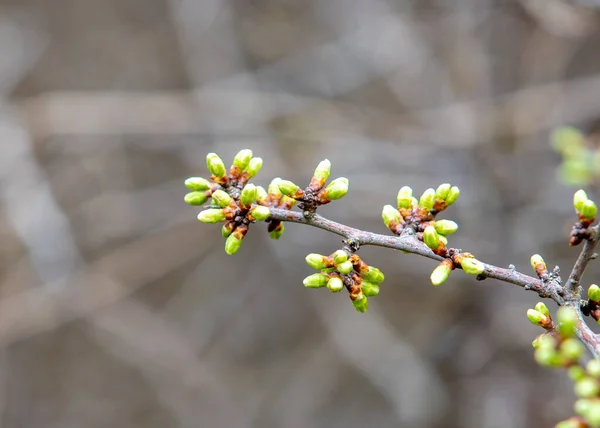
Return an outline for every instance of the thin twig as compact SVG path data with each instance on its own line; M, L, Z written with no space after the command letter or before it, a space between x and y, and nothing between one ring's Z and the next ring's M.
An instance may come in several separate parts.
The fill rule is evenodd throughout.
M566 285L567 292L575 299L579 300L581 293L580 282L589 262L594 258L594 251L598 243L599 235L598 230L598 226L590 229L591 235L589 238L584 241L582 250L573 268Z

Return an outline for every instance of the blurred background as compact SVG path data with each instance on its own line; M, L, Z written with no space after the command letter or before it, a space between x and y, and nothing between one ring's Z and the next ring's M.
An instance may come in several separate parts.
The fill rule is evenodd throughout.
M472 252L486 262L530 272L529 256L537 251L567 274L578 253L566 244L574 216L571 200L574 189L556 178L561 159L552 149L550 136L557 125L577 126L592 145L600 116L600 1L582 0L0 0L0 419L2 427L303 427L549 427L572 414L573 388L565 373L541 368L534 363L531 341L540 331L528 323L524 312L537 301L536 296L511 285L455 274L437 290L429 282L433 261L384 249L364 247L359 255L385 272L386 280L366 315L356 313L346 296L303 288L302 279L312 272L303 259L310 252L328 254L340 247L340 238L302 225L288 225L282 240L270 241L264 225L253 226L236 256L226 256L219 228L197 223L197 209L183 204L185 177L206 174L204 157L213 150L228 162L239 149L250 148L266 162L256 182L265 186L275 175L306 184L316 164L326 157L333 162L333 176L348 176L351 192L343 199L321 209L321 214L356 227L386 234L379 212L405 184L419 192L446 181L461 187L461 199L445 214L462 226L450 244ZM587 285L600 273L597 263L588 270Z

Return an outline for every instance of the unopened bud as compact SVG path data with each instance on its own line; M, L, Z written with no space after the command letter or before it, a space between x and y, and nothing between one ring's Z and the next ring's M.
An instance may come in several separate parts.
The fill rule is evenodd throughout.
M222 209L206 209L208 210L201 211L198 215L198 220L203 223L212 224L220 222L225 221L226 215Z
M236 223L234 221L230 221L230 222L225 223L222 228L222 236L225 238L229 237L235 228L236 227Z
M344 286L343 282L341 278L337 276L334 276L329 279L327 283L327 287L330 291L334 292L338 292L342 290L343 290Z
M456 186L452 186L446 198L446 202L447 206L449 206L455 203L458 198L460 194L460 189Z
M328 257L320 254L312 253L307 255L305 259L308 265L314 269L321 270L332 266L332 264Z
M243 149L236 154L233 160L233 165L240 169L240 170L244 170L248 165L249 162L253 155L252 151L249 149Z
M538 311L534 309L528 309L527 312L527 317L529 321L533 324L537 326L545 327L549 327L551 325L552 321L549 317Z
M600 302L600 287L595 284L591 284L588 290L588 299L594 302Z
M545 262L541 255L537 254L535 254L531 256L530 261L531 266L533 269L538 275L539 276L543 274L543 273L547 271L546 263Z
M411 187L403 186L399 191L397 197L397 203L398 209L410 209L412 202L412 195L413 191Z
M299 189L299 186L298 186L294 183L288 180L280 180L278 183L279 190L285 195L287 196L295 194Z
M320 196L324 199L329 200L336 200L340 199L348 193L349 187L349 182L347 178L343 177L339 177L334 180L328 184L322 192Z
M353 266L351 262L348 260L344 262L337 265L337 271L342 274L348 274L353 271Z
M560 365L561 360L559 355L557 351L551 348L540 347L534 352L534 357L537 363L543 366L548 366L548 367Z
M230 203L232 199L228 193L222 190L218 189L212 194L212 198L215 204L220 206L223 207L227 207Z
M563 306L557 310L558 329L561 334L566 337L573 337L575 334L576 327L578 319L577 313L572 308Z
M262 167L263 163L263 159L259 157L253 157L249 162L244 171L246 171L250 179L251 178L255 176L256 176Z
M447 236L456 232L458 228L458 224L455 222L451 220L436 220L434 224L435 229L440 235L444 235Z
M435 193L435 199L437 200L441 200L445 201L448 195L451 188L451 185L448 183L444 183L440 185L439 185Z
M424 209L430 210L432 209L435 202L435 191L433 188L429 188L422 194L419 200L419 207L423 208Z
M207 167L210 172L213 176L220 177L225 176L226 172L225 166L221 158L215 153L209 153L206 158L207 163Z
M550 314L549 310L546 305L542 302L538 302L535 306L534 309L539 312L548 317L551 317Z
M598 209L594 201L588 199L588 200L583 203L581 207L580 213L583 218L587 220L591 220L595 219L596 215L597 215Z
M336 250L331 256L336 264L339 264L344 262L348 260L348 256L349 257L347 252L343 250Z
M251 183L245 186L242 191L240 197L240 202L244 205L250 205L256 200L257 194L257 190L255 185Z
M237 237L235 234L231 234L227 239L225 245L225 250L228 255L232 255L236 253L240 248L241 247L242 239L241 237Z
M431 281L434 286L438 286L444 283L448 279L452 269L449 262L442 261L433 271L430 277Z
M210 192L202 191L194 191L186 194L184 198L184 201L188 204L196 206L203 205L207 200Z
M561 354L569 360L575 362L577 361L584 355L585 351L583 344L577 339L573 338L569 338L562 343L560 348Z
M283 223L279 223L278 227L275 229L271 231L269 231L269 235L271 239L275 239L276 240L280 239L284 232L285 228L284 224Z
M582 207L585 202L589 199L586 193L583 189L581 189L574 193L573 201L573 205L576 211L577 212L581 212Z
M270 209L267 207L258 205L253 207L250 211L250 215L257 221L263 221L267 220L270 216Z
M308 288L320 288L325 287L328 281L328 276L320 273L315 273L305 278L303 281L304 286Z
M271 181L271 182L268 187L268 194L277 197L277 196L281 196L282 194L279 188L279 184L282 180L281 178L277 177Z
M589 375L595 378L600 378L600 360L596 359L591 359L588 363L586 367L586 370Z
M210 187L210 182L204 178L200 177L191 177L186 179L184 183L187 188L193 191L201 191L208 190Z
M363 281L361 284L361 289L364 295L368 297L370 297L378 295L380 291L380 287L376 284L367 281Z
M393 227L393 226L403 222L402 216L399 211L390 205L384 205L382 212L382 217L385 225L389 228Z
M363 274L363 278L367 281L375 284L379 284L383 282L385 278L383 272L379 269L372 266L369 266L369 270L365 273Z
M574 390L575 394L580 398L589 398L597 396L600 392L600 388L597 381L594 379L589 377L585 377L575 383Z
M329 178L331 169L331 162L327 159L325 159L318 164L314 172L313 177L318 181L324 183Z
M427 226L423 233L423 242L431 249L435 251L439 248L440 240L439 236L437 232L433 226Z
M574 382L582 379L586 376L586 372L581 366L577 365L572 365L568 370L568 374L570 379Z
M483 273L485 268L484 264L478 260L474 258L464 258L461 262L461 266L465 273L472 275L479 275Z
M262 204L260 205L264 204L268 195L266 190L261 186L256 186L257 196L256 201L257 199L257 203Z
M363 313L367 311L368 307L368 299L362 292L352 301L353 305L357 311Z

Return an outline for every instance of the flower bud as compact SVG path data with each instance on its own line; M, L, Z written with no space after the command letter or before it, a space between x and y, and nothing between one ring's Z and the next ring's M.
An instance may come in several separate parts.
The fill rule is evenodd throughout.
M279 240L282 235L285 229L285 227L283 223L279 223L278 227L275 229L271 231L269 231L269 235L271 239Z
M270 209L267 207L258 205L253 207L250 211L250 215L257 221L263 221L267 220L270 216Z
M528 309L527 312L527 317L531 323L537 326L545 327L549 327L551 325L552 321L549 317L538 311L534 309Z
M225 238L229 237L235 228L236 227L236 223L233 221L229 221L224 224L222 228L222 237Z
M557 310L558 329L561 334L566 337L572 337L575 335L575 331L578 319L577 313L571 308L563 306Z
M377 285L367 281L363 281L361 284L361 288L362 292L365 296L370 297L378 295L380 291L380 287Z
M398 209L410 209L412 202L412 195L413 191L411 187L403 186L399 191L397 197L397 203Z
M305 259L308 265L314 269L321 270L332 266L332 264L328 257L320 254L312 253L307 255Z
M449 206L455 203L458 198L460 194L460 190L457 186L453 186L450 190L446 199L446 203L448 207Z
M332 276L328 281L327 284L327 288L332 292L340 292L344 287L343 281L340 277L336 276Z
M597 396L600 392L600 388L597 381L594 379L589 377L585 377L575 383L574 390L575 394L580 398L589 398Z
M382 212L382 216L384 223L386 227L391 228L396 225L404 222L404 221L399 211L390 205L384 205Z
M485 268L484 264L478 260L474 258L464 258L461 262L461 267L467 274L472 275L479 275L483 273Z
M581 207L580 213L583 218L588 220L592 220L596 217L598 210L598 209L594 201L588 199L588 200L583 203Z
M327 159L325 159L319 163L316 168L313 175L314 179L318 181L319 182L325 183L328 178L329 178L331 169L331 162Z
M223 207L227 207L230 203L232 199L228 193L222 190L218 189L212 194L212 198L215 204L220 206Z
M281 178L277 177L271 181L271 182L268 187L268 194L276 197L280 197L282 194L279 188L279 184L282 180Z
M328 281L328 276L320 273L315 273L305 278L303 281L304 286L308 288L320 288L325 287Z
M549 310L546 305L542 302L538 302L535 306L534 309L539 312L546 316L551 318Z
M560 357L557 351L551 348L542 347L537 349L534 354L534 357L537 363L543 366L548 366L548 367L560 365Z
M257 190L255 185L250 183L245 186L242 191L240 197L240 202L244 205L250 205L256 200L257 194Z
M359 293L357 297L352 301L353 305L357 311L363 313L367 311L368 307L368 300L366 296L361 292L362 293Z
M342 274L348 274L353 271L353 266L351 262L348 260L344 262L337 265L337 271Z
M248 164L244 170L248 174L249 178L256 176L262 167L263 163L263 159L259 157L253 157L249 162Z
M430 277L431 281L434 286L438 286L444 283L448 279L450 274L452 270L449 263L443 260L433 271Z
M383 272L379 269L372 266L369 266L369 270L365 273L362 275L365 280L372 283L377 284L379 284L383 282L385 278Z
M198 220L203 223L212 224L220 222L225 221L226 215L222 209L206 209L208 210L201 211L198 215Z
M586 370L589 375L595 378L600 378L600 360L595 359L591 359L588 363L586 367Z
M439 249L440 239L438 234L433 226L427 226L423 233L423 241L430 249L435 250Z
M458 228L458 226L456 222L449 220L436 220L434 224L435 229L438 233L438 234L447 236L456 232Z
M561 345L560 350L562 355L569 360L575 362L577 361L584 355L585 351L583 344L577 339L573 338L569 338L564 341Z
M580 366L578 365L572 365L568 370L568 374L570 379L574 382L575 382L584 378L586 374L585 370Z
M574 412L578 414L583 416L589 413L593 405L592 400L586 399L580 399L575 402L574 407Z
M435 191L433 188L429 188L422 194L419 200L419 207L423 208L424 209L430 210L432 209L435 202Z
M336 264L339 264L344 262L348 260L348 256L349 257L347 252L343 250L336 250L331 256Z
M589 199L586 193L583 189L581 189L574 193L573 201L573 205L576 211L577 212L581 212L582 207L585 202Z
M194 191L186 194L184 198L184 201L188 204L196 206L203 205L207 200L210 192L202 191Z
M443 200L445 201L450 191L451 187L452 186L448 183L444 183L440 185L439 185L435 192L435 199L438 200Z
M588 297L590 301L596 302L600 302L600 287L595 284L591 284L588 290Z
M327 200L336 200L340 199L345 196L349 189L349 182L347 178L343 177L339 177L329 183L321 193L320 197Z
M441 235L439 235L440 239L440 242L443 243L444 246L447 246L448 244L448 240L445 236Z
M236 253L240 248L241 247L242 239L241 237L236 237L236 235L235 234L231 234L226 240L225 246L225 250L228 255L232 255Z
M207 163L207 167L210 172L213 176L220 177L225 176L226 172L225 166L221 158L215 153L209 153L206 158Z
M210 182L204 178L200 177L190 177L186 179L184 183L187 188L193 191L201 191L208 190L210 187Z
M256 202L262 205L265 204L267 196L268 196L267 191L261 186L256 186L257 196L256 200L258 201Z
M533 269L538 275L539 276L543 274L543 273L547 271L546 263L545 262L541 255L537 254L535 254L531 256L530 261L531 266Z
M278 183L279 191L280 189L281 193L287 196L295 194L299 189L299 186L298 186L294 183L288 180L280 180Z
M249 149L243 149L236 154L233 160L233 165L241 170L243 170L247 167L249 162L253 155L252 151Z

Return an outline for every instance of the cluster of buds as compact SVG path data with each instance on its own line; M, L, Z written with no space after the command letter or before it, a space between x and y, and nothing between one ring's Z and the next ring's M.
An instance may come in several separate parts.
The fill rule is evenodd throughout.
M295 205L296 201L282 193L278 185L284 180L278 177L271 181L268 187L268 192L259 186L258 188L259 192L258 194L257 203L262 206L290 210ZM268 225L268 230L269 234L272 239L279 239L282 235L284 231L284 223L279 220L269 220Z
M278 187L282 194L299 202L299 208L308 213L313 213L318 206L327 204L334 200L340 199L348 193L349 184L348 179L344 177L340 177L333 180L325 187L325 185L329 177L331 169L331 164L329 160L325 159L318 164L308 186L304 190L290 180L278 180Z
M459 266L467 273L473 275L481 275L485 266L470 253L464 253L448 248L448 236L458 231L458 224L451 220L442 219L436 221L436 215L456 202L460 193L459 188L448 183L443 183L436 189L430 188L424 191L418 200L414 197L412 188L405 186L400 189L397 195L397 208L390 205L383 206L382 217L385 225L396 235L401 235L404 231L409 230L420 240L436 254L446 258L433 270L430 278L433 285L438 286L445 282L454 268Z
M596 284L592 284L588 289L587 296L588 294L588 300L582 306L582 311L585 316L590 316L595 319L600 326L600 287Z
M261 193L258 187L248 181L257 174L262 166L262 158L254 157L251 150L246 149L240 151L234 158L228 174L222 159L216 153L209 153L206 159L207 167L211 175L210 180L200 177L190 177L185 182L185 186L192 191L185 195L184 201L191 205L202 206L210 199L209 207L198 214L198 220L204 223L214 223L225 222L222 229L222 236L226 238L225 249L226 253L230 255L235 253L240 249L242 240L246 234L251 223L268 219L270 212L269 208L255 203Z
M307 264L313 268L320 271L305 278L303 282L305 287L312 288L321 288L326 287L332 292L341 292L345 287L356 310L364 313L368 308L368 297L379 295L379 284L384 281L384 274L378 269L363 262L357 254L350 255L347 251L342 249L335 252L328 256L313 253L306 257Z
M575 412L579 415L556 424L556 428L584 427L600 427L600 361L594 359L585 366L581 363L581 359L585 352L584 346L576 337L576 329L578 317L574 309L567 307L560 307L556 314L558 322L554 323L549 310L544 303L538 302L534 308L527 311L527 317L532 324L543 328L547 331L535 339L532 343L535 350L535 359L541 366L564 368L568 370L569 376L574 383L574 391L579 399L575 404Z
M571 233L569 245L575 246L581 243L582 241L590 236L590 231L589 229L595 220L598 210L597 206L593 200L589 199L585 191L581 189L574 193L573 201L573 205L578 217L579 221L575 224Z

